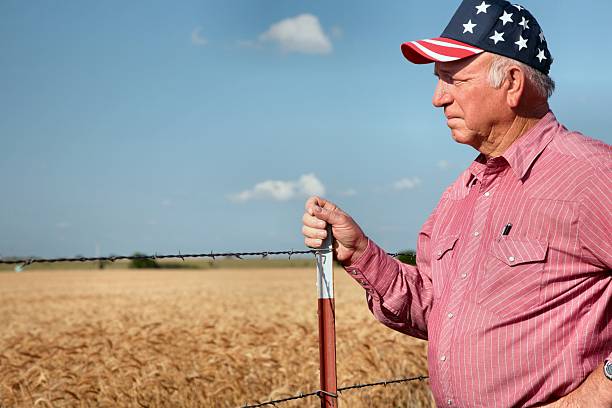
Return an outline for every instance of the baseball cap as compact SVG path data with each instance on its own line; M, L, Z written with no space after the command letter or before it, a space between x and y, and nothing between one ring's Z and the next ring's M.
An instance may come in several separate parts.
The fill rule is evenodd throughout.
M440 37L406 42L401 45L402 54L410 61L417 64L454 61L476 55L485 51L505 56L524 63L548 75L553 59L549 51L546 39L542 30L535 18L525 7L502 0L463 0Z

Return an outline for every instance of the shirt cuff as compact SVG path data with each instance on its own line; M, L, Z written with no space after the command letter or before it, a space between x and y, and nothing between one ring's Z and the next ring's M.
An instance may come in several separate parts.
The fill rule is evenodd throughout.
M381 298L386 292L399 271L399 269L394 259L372 241L368 238L366 249L356 261L349 265L344 265L344 269L348 272L350 276L354 279L365 289L367 293L375 298Z

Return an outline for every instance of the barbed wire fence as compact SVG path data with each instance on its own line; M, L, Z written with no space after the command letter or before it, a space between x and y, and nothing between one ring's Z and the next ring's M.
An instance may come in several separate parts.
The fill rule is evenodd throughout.
M387 386L387 385L426 380L429 376L418 376L414 377L409 377L390 380L386 380L372 383L355 384L348 386L338 388L338 394L345 391L370 387L381 386ZM311 397L316 396L321 397L325 394L336 398L340 395L328 393L322 390L318 390L305 394L301 393L294 396L281 399L267 401L251 405L244 404L241 408L256 408L271 405L275 406L276 404Z
M148 255L138 254L127 256L82 257L62 258L52 258L30 257L26 258L12 257L8 258L0 257L0 264L16 265L22 268L39 263L64 263L87 262L112 262L124 260L146 260L179 259L183 261L190 259L208 258L215 260L219 258L230 258L243 259L249 257L259 257L264 260L272 256L287 255L289 260L296 255L316 255L323 251L316 249L304 250L263 251L255 252L230 252L181 254L158 254ZM306 393L299 393L293 396L261 402L259 400L254 404L246 403L239 408L255 408L267 406L275 406L279 404L311 397L317 397L321 398L326 395L337 399L342 392L358 389L382 386L427 380L429 376L419 375L420 376L399 378L369 383L360 383L338 388L336 394L330 393L323 390L318 390ZM387 252L387 255L397 258L407 252Z
M200 258L209 258L214 260L217 258L233 258L242 259L246 257L260 257L264 260L270 256L287 255L289 260L296 255L315 255L323 251L314 249L308 250L295 250L273 251L247 252L233 252L182 254L166 254L160 255L156 254L150 255L137 254L128 256L116 255L118 256L91 257L52 258L27 257L29 258L12 257L6 258L0 257L0 264L9 264L26 266L37 263L84 262L102 262L106 261L113 262L121 260L140 260L147 259L151 260L166 259L180 259L182 260ZM403 254L400 252L394 253L386 253L395 258Z

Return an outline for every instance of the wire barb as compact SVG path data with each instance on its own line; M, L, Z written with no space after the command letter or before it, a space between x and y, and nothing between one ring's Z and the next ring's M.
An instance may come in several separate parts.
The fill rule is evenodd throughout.
M323 390L319 390L315 393L321 398L323 398L324 395L329 396L333 398L338 398L338 394L336 394Z

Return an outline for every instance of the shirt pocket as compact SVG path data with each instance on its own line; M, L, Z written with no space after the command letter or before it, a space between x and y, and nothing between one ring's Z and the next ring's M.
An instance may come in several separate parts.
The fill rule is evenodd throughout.
M432 275L434 298L440 298L443 288L448 276L451 272L452 268L452 262L454 255L455 246L458 239L458 235L448 235L439 238L433 246L432 260Z
M541 285L548 247L548 243L526 238L517 239L504 238L493 242L485 261L484 274L478 285L477 295L477 304L501 317L507 317L526 312L539 304L540 300Z

